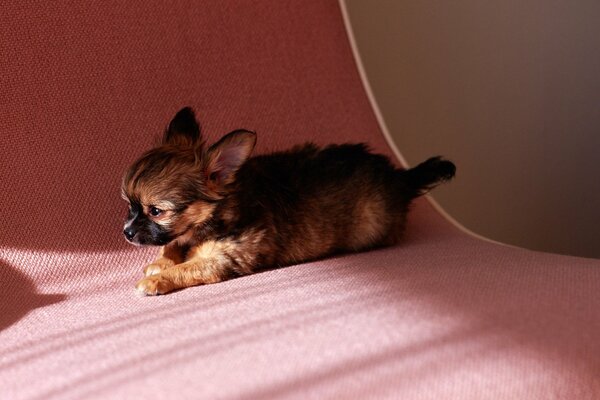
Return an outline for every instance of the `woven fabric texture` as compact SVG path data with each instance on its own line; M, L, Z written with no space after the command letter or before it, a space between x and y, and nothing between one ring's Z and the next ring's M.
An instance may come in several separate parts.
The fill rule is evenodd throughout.
M303 264L153 298L137 298L132 288L156 250L128 246L120 235L126 208L119 195L120 178L126 166L156 141L166 123L181 106L190 105L196 109L209 142L238 127L258 131L258 152L286 148L299 142L367 142L376 151L391 155L366 97L354 63L337 2L318 0L295 1L45 2L3 1L0 29L0 173L2 183L0 241L0 399L204 398L209 399L299 398L510 399L521 398L600 399L600 261L538 253L479 241L455 229L422 200L415 205L403 245Z

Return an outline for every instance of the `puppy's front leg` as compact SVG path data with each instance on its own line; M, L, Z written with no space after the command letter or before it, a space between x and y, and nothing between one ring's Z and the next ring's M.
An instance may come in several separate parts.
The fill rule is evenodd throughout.
M185 249L179 246L178 242L172 242L167 245L162 247L160 251L160 256L154 261L143 269L143 272L145 276L155 275L166 269L181 263L184 261L184 255Z
M189 250L187 261L163 270L156 274L147 277L138 282L136 289L141 293L147 295L164 294L174 290L193 286L220 282L234 276L251 274L255 266L256 253L243 251L243 246L233 241L223 240L221 241L209 241Z
M161 272L147 277L138 282L136 288L139 293L146 295L155 295L168 293L174 290L202 284L217 283L224 279L221 269L227 270L226 268L217 264L216 260L204 259L206 260L195 260L182 263L166 269Z

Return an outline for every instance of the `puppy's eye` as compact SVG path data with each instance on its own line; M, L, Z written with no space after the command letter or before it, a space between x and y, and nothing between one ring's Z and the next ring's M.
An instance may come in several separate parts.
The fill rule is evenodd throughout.
M149 212L150 212L151 215L157 217L155 216L159 216L162 212L162 210L155 207L151 207Z

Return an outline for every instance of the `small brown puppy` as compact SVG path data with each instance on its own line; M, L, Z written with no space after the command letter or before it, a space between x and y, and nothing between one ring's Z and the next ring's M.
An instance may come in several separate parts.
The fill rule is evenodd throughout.
M122 187L123 198L129 202L129 214L124 229L124 236L133 244L163 246L158 259L144 269L145 278L137 283L136 290L147 295L156 295L195 285L214 283L255 272L260 269L277 267L325 257L334 253L359 251L397 243L403 231L410 202L440 183L454 177L455 165L438 157L432 158L409 170L396 169L385 156L370 153L364 144L329 145L323 149L309 143L290 150L249 158L256 141L255 133L244 130L232 131L210 147L205 146L200 134L200 128L191 108L183 108L171 121L165 133L162 145L147 152L129 168L124 177Z

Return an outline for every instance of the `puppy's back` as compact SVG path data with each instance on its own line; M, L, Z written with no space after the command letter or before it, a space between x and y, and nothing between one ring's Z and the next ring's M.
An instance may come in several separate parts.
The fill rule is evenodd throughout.
M405 182L403 170L396 169L385 156L370 153L364 144L331 145L321 149L310 143L284 152L251 158L240 170L238 176L241 210L254 215L254 224L259 224L272 233L268 237L276 238L271 245L277 254L275 264L285 264L322 257L339 251L356 251L394 243L399 239L404 229L408 205L414 196L414 192ZM248 214L245 219L253 219Z

